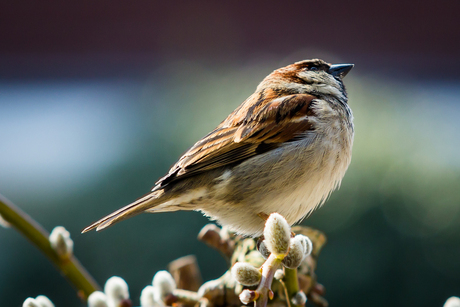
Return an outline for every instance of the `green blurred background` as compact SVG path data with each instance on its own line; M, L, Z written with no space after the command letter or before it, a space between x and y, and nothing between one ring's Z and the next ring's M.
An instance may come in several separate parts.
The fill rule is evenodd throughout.
M56 225L63 225L70 231L75 244L75 254L101 285L113 274L126 278L135 305L143 287L150 283L155 272L180 256L196 254L205 281L219 277L225 270L225 263L217 253L195 239L198 232L209 221L196 212L183 212L138 216L100 233L80 234L80 230L95 220L146 193L188 147L217 125L251 93L262 79L274 69L299 60L318 57L333 63L355 63L355 67L345 80L355 118L356 132L352 163L339 191L335 192L323 207L302 223L324 230L329 240L319 259L318 279L327 289L326 297L332 306L441 306L448 297L460 294L460 91L458 73L460 69L460 30L457 13L460 3L455 1L403 1L393 2L330 1L317 3L307 1L226 3L214 1L180 2L153 2L93 1L36 3L31 1L1 3L0 17L0 192L32 216L49 231ZM44 256L13 230L1 228L0 233L0 306L21 306L25 298L45 294L58 306L82 306L74 292Z

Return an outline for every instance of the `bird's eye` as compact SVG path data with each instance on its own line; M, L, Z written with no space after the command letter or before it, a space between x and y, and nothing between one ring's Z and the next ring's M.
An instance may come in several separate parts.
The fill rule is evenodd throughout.
M317 71L318 69L319 68L314 66L310 68L310 71Z

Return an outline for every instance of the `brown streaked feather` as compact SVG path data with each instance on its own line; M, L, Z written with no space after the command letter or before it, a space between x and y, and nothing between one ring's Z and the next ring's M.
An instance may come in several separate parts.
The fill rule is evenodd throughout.
M312 124L307 117L313 114L310 103L317 97L306 94L298 94L279 97L277 92L272 89L265 89L253 94L248 99L214 130L190 148L170 170L168 174L157 182L154 190L160 189L170 183L199 173L246 160L255 155L274 149L286 142L293 140L300 135L312 129Z

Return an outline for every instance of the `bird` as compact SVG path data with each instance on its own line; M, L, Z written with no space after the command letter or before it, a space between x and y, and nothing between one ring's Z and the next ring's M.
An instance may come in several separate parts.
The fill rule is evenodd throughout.
M99 231L119 222L144 212L152 213L169 212L181 210L202 212L206 216L232 231L241 235L256 237L262 234L266 217L275 211L280 214L292 225L299 222L324 203L332 191L338 188L351 161L354 131L353 118L343 80L353 67L353 64L330 64L320 59L312 59L300 61L275 70L262 80L253 93L223 121L182 155L165 176L159 179L149 193L128 205L106 216L83 229L82 233L95 229Z

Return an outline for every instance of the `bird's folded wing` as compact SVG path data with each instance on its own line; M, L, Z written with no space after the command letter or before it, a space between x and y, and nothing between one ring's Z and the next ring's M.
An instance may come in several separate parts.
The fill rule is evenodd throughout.
M171 169L167 175L159 180L154 190L162 187L177 180L220 167L241 162L254 156L274 149L285 143L293 140L312 129L312 123L309 118L314 112L311 107L316 96L304 94L289 95L269 100L263 97L263 93L255 93L240 107L231 114L214 130L199 141L187 151Z

